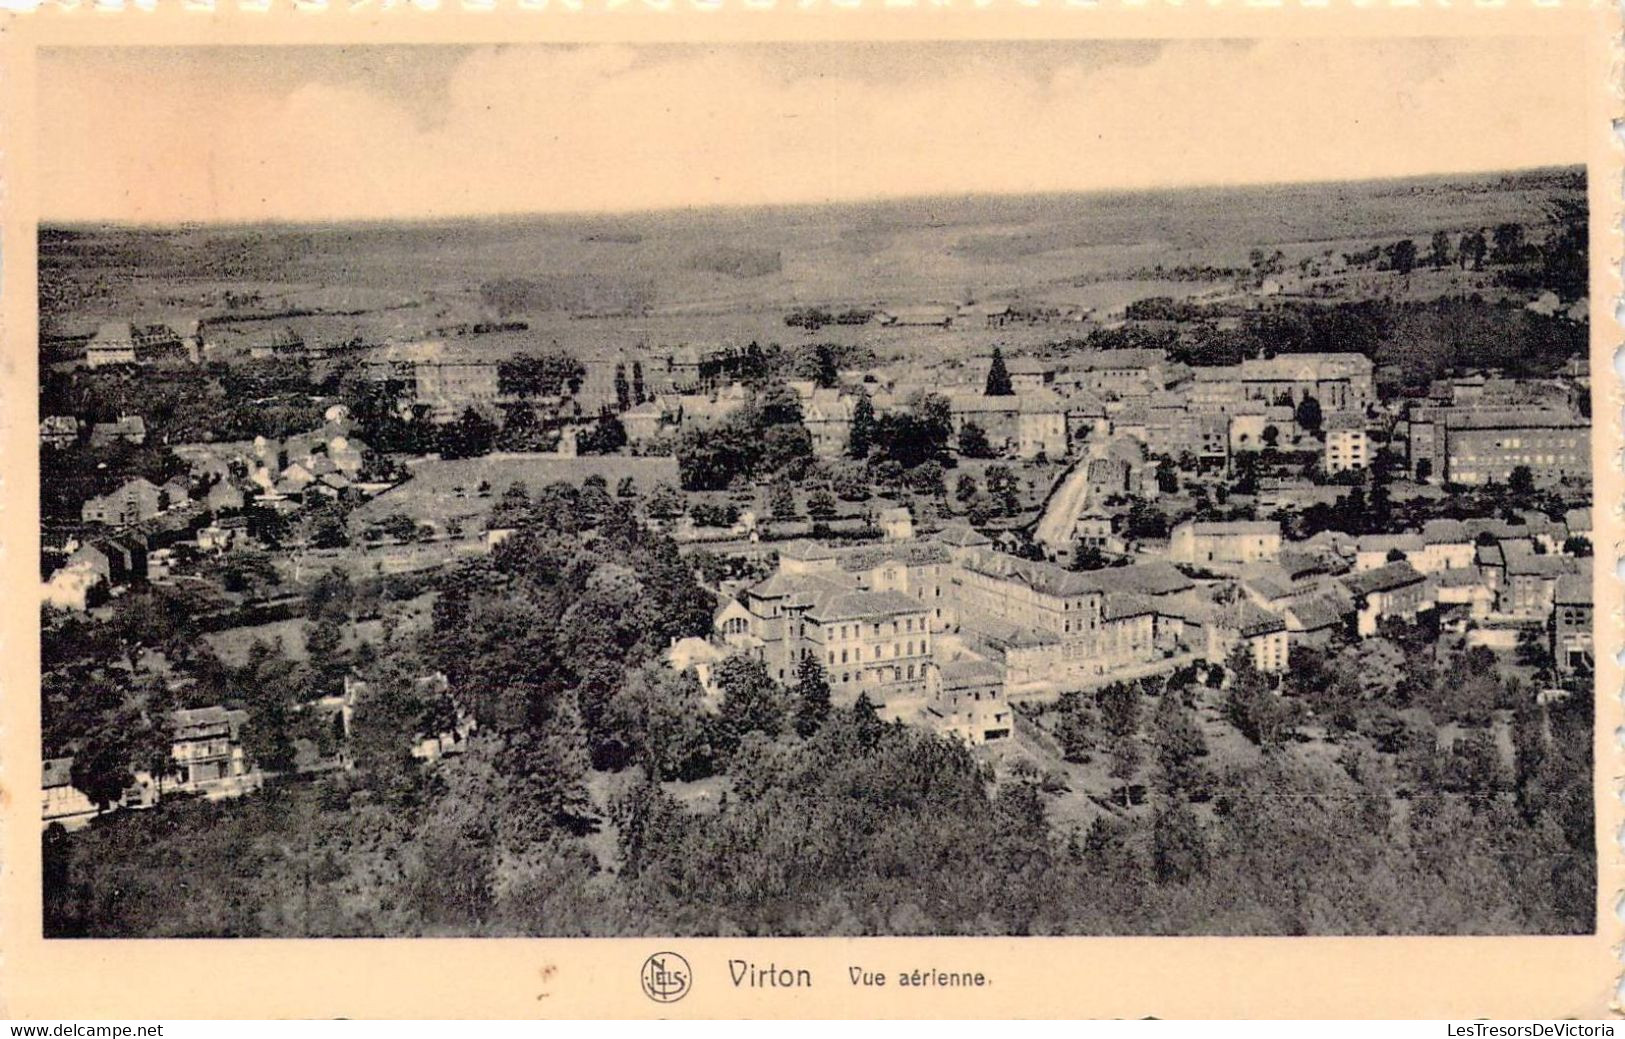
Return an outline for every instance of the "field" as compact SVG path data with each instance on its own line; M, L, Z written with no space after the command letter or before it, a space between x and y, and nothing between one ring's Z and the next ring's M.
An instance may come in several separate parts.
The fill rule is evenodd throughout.
M528 323L527 331L467 339L472 350L500 355L557 344L587 361L664 345L804 341L809 334L783 324L785 310L799 305L887 306L989 299L1108 309L1151 295L1181 296L1213 287L1212 281L1157 278L1156 267L1245 268L1252 248L1281 249L1289 266L1306 256L1359 249L1407 235L1423 243L1436 229L1458 234L1506 220L1530 221L1553 199L1583 197L1583 175L1574 169L1374 182L1107 194L919 199L826 207L661 212L587 218L525 217L446 223L249 227L155 231L99 227L44 229L41 234L41 328L48 336L85 337L102 321L208 317L217 338L229 348L283 321L317 341L407 339L498 316ZM815 337L869 346L884 359L941 360L985 351L990 339L1015 348L1064 336L1064 324L1006 328L988 334L868 325L820 329ZM504 279L521 279L526 288L499 308L481 288Z
M538 454L493 454L479 458L450 460L426 459L411 465L411 479L362 505L351 517L352 528L358 531L396 513L402 513L421 523L431 523L443 530L454 522L471 534L479 531L496 500L515 482L524 482L532 493L550 483L560 481L578 485L591 475L602 475L613 494L620 480L630 475L643 492L662 482L675 486L679 480L674 459L615 456L570 458ZM491 492L483 497L477 492L482 482L489 482Z

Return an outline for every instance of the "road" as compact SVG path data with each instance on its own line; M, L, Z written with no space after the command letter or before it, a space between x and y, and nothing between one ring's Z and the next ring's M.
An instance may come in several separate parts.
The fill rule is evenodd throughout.
M1087 503L1087 493L1089 458L1085 457L1077 462L1065 478L1063 483L1051 497L1035 529L1035 539L1052 552L1072 549L1074 526Z

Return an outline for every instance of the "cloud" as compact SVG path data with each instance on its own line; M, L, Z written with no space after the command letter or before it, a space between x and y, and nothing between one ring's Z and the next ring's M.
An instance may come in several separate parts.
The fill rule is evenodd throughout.
M1551 117L1585 110L1580 53L1572 40L1479 38L1454 40L1280 40L1222 43L955 46L954 60L937 60L929 45L869 46L821 63L817 47L504 47L453 53L432 99L333 57L323 75L302 76L274 59L172 51L164 61L115 50L52 51L41 63L42 212L52 219L141 221L388 218L840 200L976 192L998 193L1355 178L1574 163L1585 156L1582 120Z

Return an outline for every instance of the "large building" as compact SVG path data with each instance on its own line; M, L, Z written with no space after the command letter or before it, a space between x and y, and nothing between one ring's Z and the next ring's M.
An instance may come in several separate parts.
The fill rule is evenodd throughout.
M1590 422L1568 410L1545 407L1501 408L1440 407L1424 405L1413 408L1409 425L1410 464L1414 476L1458 484L1508 483L1515 468L1527 468L1537 485L1546 486L1587 482L1591 479Z
M1363 409L1376 399L1373 362L1366 356L1354 353L1302 353L1244 360L1237 365L1194 368L1190 395L1192 406L1199 410L1222 411L1247 400L1296 405L1309 397L1317 401L1324 412Z
M823 665L836 701L852 703L863 693L883 708L924 697L932 653L929 608L919 600L896 590L863 590L854 579L839 571L795 572L784 569L743 591L738 599L725 604L714 617L714 630L726 645L762 659L774 679L789 684L802 657L811 656Z
M1272 559L1280 554L1282 537L1279 523L1270 521L1186 521L1173 528L1170 539L1169 558L1175 562L1198 566L1209 564L1237 565Z
M86 364L92 368L121 364L148 364L169 361L197 361L200 355L201 341L198 323L194 321L175 326L164 324L133 324L129 322L112 322L101 325L86 345Z
M950 594L959 612L960 629L971 639L1004 651L1012 672L1027 671L1030 677L1060 678L1104 675L1117 668L1153 660L1157 655L1154 599L1190 588L1191 582L1168 564L1156 562L1093 572L1072 572L1050 563L1031 561L992 551L974 549L963 554L950 579ZM1021 650L1031 664L1023 668L1008 659L1010 649Z
M458 419L470 407L494 408L501 399L500 369L497 362L454 355L439 340L404 344L393 344L373 350L364 363L364 371L373 381L393 381L400 384L409 399L430 408L430 417L438 423Z

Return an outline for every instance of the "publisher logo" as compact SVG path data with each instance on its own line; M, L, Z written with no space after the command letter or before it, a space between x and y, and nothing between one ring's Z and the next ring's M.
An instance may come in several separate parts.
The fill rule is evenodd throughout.
M680 1000L689 991L692 976L689 964L682 956L672 952L660 952L649 957L644 963L641 973L641 985L646 996L655 1002L670 1003Z

